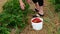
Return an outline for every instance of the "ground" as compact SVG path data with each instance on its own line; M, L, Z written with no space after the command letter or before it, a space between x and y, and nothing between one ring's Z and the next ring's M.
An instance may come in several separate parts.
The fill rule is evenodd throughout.
M43 26L43 29L39 31L36 31L32 29L31 25L29 24L23 31L21 34L57 34L57 30L59 26L59 20L58 20L58 16L56 16L57 14L54 12L55 11L54 8L52 4L50 4L50 2L48 2L48 0L44 0L44 12L45 12L45 16L43 17L46 20L46 19L49 19L50 20L47 24L45 21ZM32 7L31 8L34 9L34 6L32 6L33 4L32 2L31 5ZM30 21L29 23L31 23ZM29 19L30 20L31 18ZM33 7L33 8L32 7Z
M2 11L2 7L7 0L0 0L0 13Z
M57 13L54 12L54 8L52 4L49 4L51 3L47 1L49 0L44 0L44 10L45 14L43 18L45 19L43 20L46 20L46 21L45 21L44 21L43 28L42 30L38 31L33 30L31 26L31 22L30 21L32 17L30 17L31 15L29 17L28 23L30 24L19 34L57 34L57 31L60 25L59 26L59 21ZM2 12L2 7L7 0L0 0L0 12ZM34 9L33 5L33 3L29 4L33 6L31 7L29 7L33 9ZM10 34L15 34L13 32ZM15 29L11 30L14 31L14 30ZM47 21L48 21L49 22L45 22ZM33 7L33 8L32 8L32 7Z

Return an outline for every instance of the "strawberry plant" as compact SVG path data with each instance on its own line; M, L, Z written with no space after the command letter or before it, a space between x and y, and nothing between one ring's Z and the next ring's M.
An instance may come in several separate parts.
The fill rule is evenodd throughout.
M60 4L60 0L55 0L55 4Z
M58 12L60 11L60 4L56 4L55 7L55 11Z
M55 11L58 12L60 11L60 0L55 0Z
M51 3L49 4L55 4L55 0L47 0Z
M0 26L3 27L8 28L8 29L12 28L10 29L18 27L16 28L18 29L22 29L26 26L28 21L26 20L28 20L27 15L29 10L29 6L26 1L27 0L23 0L24 4L25 2L25 6L26 6L24 11L22 10L21 9L19 4L19 0L9 0L8 3L7 1L3 7L3 11L0 15L0 23L1 25ZM8 32L11 32L9 31L8 31L5 29L6 30L5 33L6 32L9 34ZM3 34L4 32L2 32L2 33L0 31L1 34ZM2 31L3 31L5 30L3 30L0 28ZM3 28L3 29L4 29L4 28Z
M8 28L4 27L1 27L0 25L0 34L10 34L10 30Z

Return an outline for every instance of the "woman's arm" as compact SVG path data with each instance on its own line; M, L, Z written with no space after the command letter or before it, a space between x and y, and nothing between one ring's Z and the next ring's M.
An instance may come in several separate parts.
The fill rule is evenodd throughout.
M20 6L23 11L25 9L25 5L22 0L19 0Z
M19 0L21 9L24 10L25 9L25 5L23 1L21 0ZM30 2L30 0L27 0L28 5Z
M27 1L29 4L31 0L27 0Z
M19 0L20 3L24 1L20 0Z

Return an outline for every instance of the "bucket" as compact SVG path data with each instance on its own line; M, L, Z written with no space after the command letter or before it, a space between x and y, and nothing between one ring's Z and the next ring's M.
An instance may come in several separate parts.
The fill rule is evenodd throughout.
M41 30L43 27L43 19L39 17L34 17L36 18L32 18L31 21L32 26L34 30ZM34 21L35 19L35 23ZM38 23L38 21L39 21L39 22Z

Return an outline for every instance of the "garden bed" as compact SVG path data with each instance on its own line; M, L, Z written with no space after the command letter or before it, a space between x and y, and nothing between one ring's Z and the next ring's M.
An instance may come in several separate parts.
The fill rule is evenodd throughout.
M32 29L32 27L31 27L31 22L30 21L31 18L32 18L32 14L34 13L30 9L27 16L27 18L30 18L28 20L29 25L27 25L26 28L25 25L27 24L27 22L25 23L25 21L23 21L23 22L25 25L23 25L20 27L20 26L18 26L19 25L19 23L23 24L20 22L16 21L21 19L19 19L20 17L19 17L21 13L20 12L23 12L24 13L24 16L26 12L25 11L21 11L20 8L19 9L16 9L17 12L14 12L12 13L12 11L11 10L8 10L8 11L4 11L9 8L10 9L11 7L10 6L12 6L12 5L8 4L8 6L7 6L8 8L6 8L6 5L4 5L5 6L5 8L4 8L3 13L0 14L0 15L3 15L0 17L0 19L4 19L2 20L3 21L3 25L2 24L0 24L0 30L1 31L0 34L15 34L16 33L16 34L60 34L60 24L59 24L60 22L59 22L60 20L59 20L60 16L58 16L60 14L60 12L57 13L52 9L51 8L53 8L48 1L48 0L44 0L45 1L45 4L44 4L44 12L45 12L45 16L43 18L44 18L44 26L43 29L41 31L36 31ZM8 21L3 20L6 18L9 20L9 18L11 18L11 20L8 22ZM18 25L17 25L17 23L15 23L15 21L18 22ZM47 9L47 7L50 8L50 10ZM14 19L14 22L11 22ZM11 18L11 14L13 18ZM7 27L9 23L9 27ZM15 8L13 7L14 10L15 10ZM23 28L23 30L21 29L20 28ZM19 7L19 4L17 8ZM10 26L10 24L13 24ZM14 0L16 2L16 0ZM19 10L18 12L17 10ZM16 18L18 16L18 18ZM0 23L2 23L2 22L0 22ZM13 26L12 28L11 26ZM48 5L45 5L48 4ZM25 18L25 17L22 17ZM9 12L9 11L11 11ZM14 18L14 17L16 17ZM14 24L16 24L14 25ZM17 2L18 3L18 2ZM14 3L13 4L14 4ZM31 4L32 5L32 4ZM16 6L16 5L15 5ZM9 7L8 6L9 6ZM6 9L5 8L6 8ZM20 12L19 12L20 11ZM25 13L24 12L25 12ZM8 18L7 17L8 17ZM59 18L58 18L59 17ZM24 19L25 20L25 19ZM1 20L0 20L1 21ZM10 22L10 23L9 22ZM16 25L17 25L17 26ZM24 26L24 27L23 26ZM19 28L18 27L19 27ZM14 32L13 32L14 31ZM21 33L20 33L21 32Z

